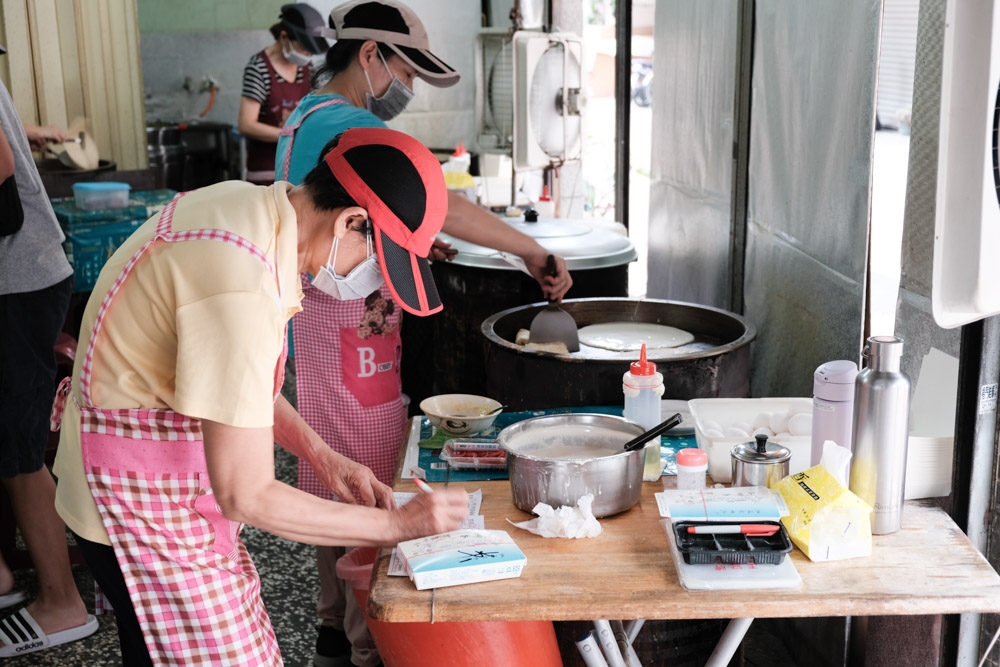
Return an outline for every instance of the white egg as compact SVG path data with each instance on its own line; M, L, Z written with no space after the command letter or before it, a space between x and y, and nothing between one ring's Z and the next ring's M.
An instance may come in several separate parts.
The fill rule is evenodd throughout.
M775 435L769 428L765 427L761 427L754 430L752 434L754 436L760 435L764 435L770 438Z
M708 429L703 432L706 437L713 438L720 438L724 437L723 432L720 430L712 429Z
M771 412L760 412L755 418L752 424L754 429L765 428L770 430L770 426Z
M794 436L801 436L810 435L812 430L812 415L808 413L800 413L789 418L787 426L790 433Z
M769 426L771 430L776 434L778 434L786 431L789 417L788 412L775 412L771 414Z
M732 427L736 428L749 434L755 428L750 422L742 421L737 421L732 424Z
M710 430L715 431L722 432L723 428L719 423L712 420L705 419L701 423L702 427L705 432Z
M724 429L723 433L725 437L742 438L748 438L750 437L748 432L742 429L738 428L734 426L731 426Z

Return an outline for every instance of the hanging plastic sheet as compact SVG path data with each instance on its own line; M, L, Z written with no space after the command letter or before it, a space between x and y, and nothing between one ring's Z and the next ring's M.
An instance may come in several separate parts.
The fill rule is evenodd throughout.
M815 366L830 359L856 359L862 337L874 122L875 88L880 20L880 0L849 2L758 0L756 4L750 142L748 214L745 268L745 313L762 331L755 343L753 395L808 395Z
M649 272L648 293L651 297L681 300L728 308L728 265L732 176L733 110L736 53L737 3L733 0L689 0L656 3L654 69L652 109L653 118L650 208L649 213Z

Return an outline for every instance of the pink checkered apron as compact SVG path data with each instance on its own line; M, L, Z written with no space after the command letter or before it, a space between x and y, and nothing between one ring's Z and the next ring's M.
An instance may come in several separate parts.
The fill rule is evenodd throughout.
M401 347L399 332L401 313L384 285L366 299L340 301L310 286L308 276L303 276L303 310L294 316L292 329L296 353L296 382L299 413L324 441L336 451L369 467L382 483L392 484L397 453L405 429L406 411L402 401L399 362ZM349 102L335 97L311 107L293 124L286 124L280 133L290 138L285 151L282 178L287 180L295 132L308 116L319 109ZM334 497L321 482L310 464L299 459L298 488L328 500Z
M153 243L209 239L236 245L262 260L277 278L276 269L256 245L230 232L213 229L171 232L171 221L180 194L162 211L154 237L132 257L105 297L96 316L80 376L81 406L81 448L88 482L117 558L154 665L281 665L282 661L275 636L261 599L259 576L239 535L243 525L225 519L210 487L199 421L167 409L99 409L92 404L91 387L94 353L100 330L113 299L139 259ZM64 380L53 409L53 430L57 430L70 385ZM284 350L275 366L275 398L283 382Z
M401 311L393 302L385 285L365 299L339 301L308 284L308 278L303 277L303 309L293 317L298 409L304 420L336 451L369 467L381 482L391 485L398 451L405 427L406 410L402 400L399 361L401 350L399 331ZM300 489L324 498L333 498L309 463L299 459L298 484Z

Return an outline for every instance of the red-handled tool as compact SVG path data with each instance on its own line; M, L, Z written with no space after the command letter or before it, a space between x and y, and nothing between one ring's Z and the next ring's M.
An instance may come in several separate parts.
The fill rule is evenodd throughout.
M749 536L769 536L774 535L778 531L780 527L775 525L761 524L734 524L732 525L721 525L688 527L688 533L693 534L743 534Z

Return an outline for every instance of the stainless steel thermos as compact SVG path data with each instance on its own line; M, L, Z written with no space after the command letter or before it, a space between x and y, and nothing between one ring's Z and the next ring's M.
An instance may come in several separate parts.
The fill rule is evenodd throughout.
M855 398L853 436L853 459L850 477L850 490L873 507L872 520L872 534L889 534L899 530L902 516L908 435L908 424L911 381L900 369L903 340L893 336L874 336L867 339L865 354L869 360L868 365L858 373L855 383Z

